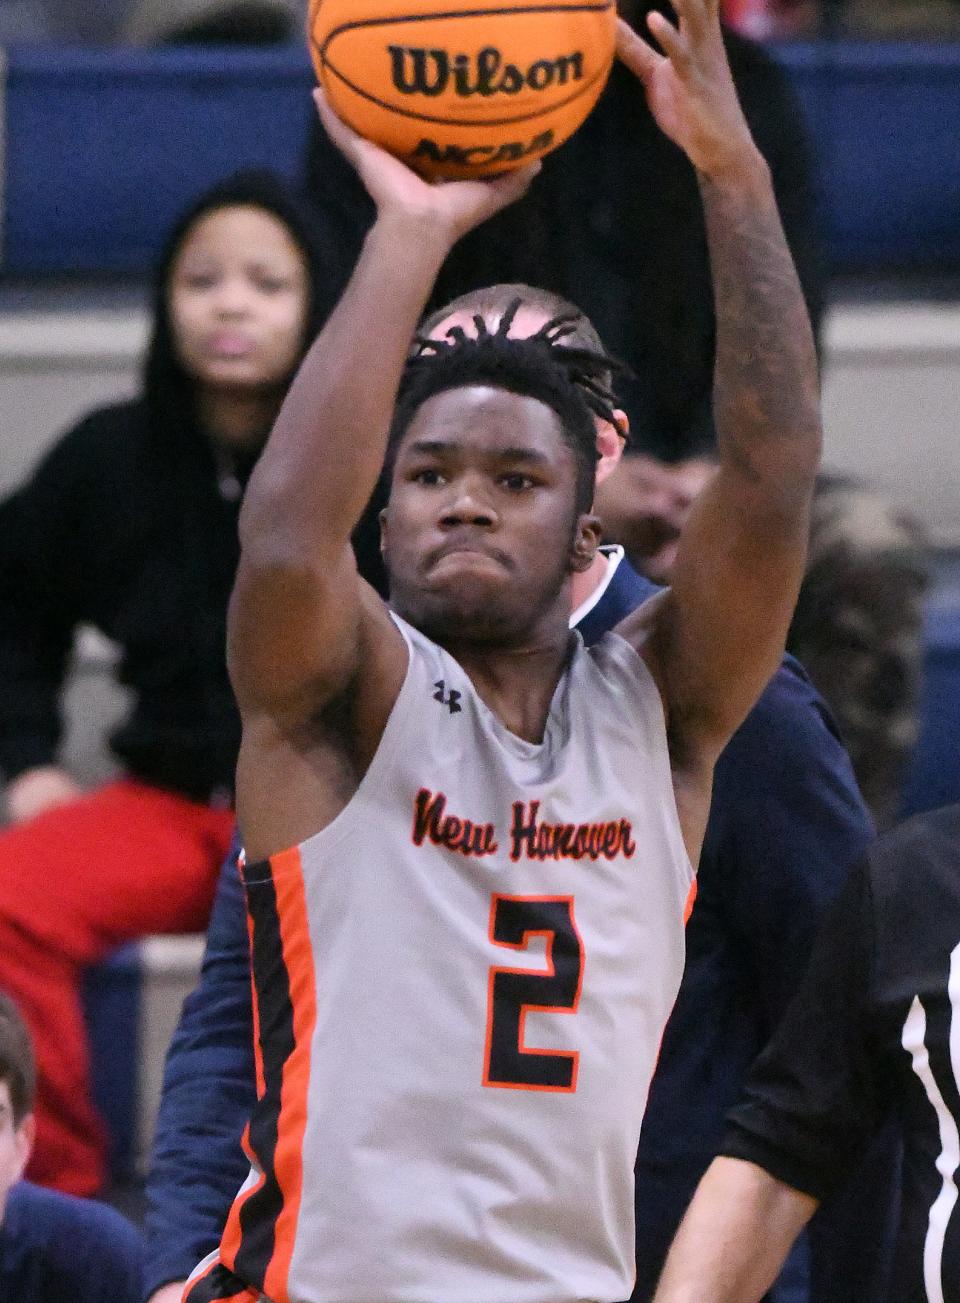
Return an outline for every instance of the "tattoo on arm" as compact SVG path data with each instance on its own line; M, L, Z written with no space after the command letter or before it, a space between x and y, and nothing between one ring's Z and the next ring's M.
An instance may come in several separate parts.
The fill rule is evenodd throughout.
M729 186L700 175L714 285L717 328L714 409L721 454L752 480L763 480L770 471L781 480L788 465L811 475L819 455L820 435L817 359L813 333L794 264L785 239L766 165L759 159L753 184Z

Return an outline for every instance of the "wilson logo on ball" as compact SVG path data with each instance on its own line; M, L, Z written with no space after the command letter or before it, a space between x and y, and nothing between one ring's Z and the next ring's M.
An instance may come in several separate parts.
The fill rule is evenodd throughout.
M615 54L617 0L309 0L308 36L315 65L331 106L354 129L408 162L422 175L453 178L488 175L522 165L566 142L586 117L602 90Z
M539 58L525 69L505 60L500 49L486 45L475 57L461 52L452 58L446 50L390 45L392 83L401 94L440 97L450 89L461 98L476 96L487 98L500 94L515 95L527 89L542 92L554 86L564 86L572 82L582 81L584 73L584 55L579 51L553 59Z

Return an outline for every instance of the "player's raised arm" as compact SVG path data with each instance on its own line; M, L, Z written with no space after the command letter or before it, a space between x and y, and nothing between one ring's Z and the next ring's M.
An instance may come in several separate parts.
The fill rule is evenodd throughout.
M721 470L695 505L680 544L670 593L653 613L647 653L665 700L675 758L710 765L779 665L804 568L810 504L821 447L818 377L814 339L795 269L784 236L766 164L754 143L736 95L721 35L717 0L674 0L680 28L653 12L648 25L664 56L621 22L619 56L638 75L657 123L686 153L696 169L706 219L717 323L714 407Z
M267 714L289 726L331 698L351 679L374 621L373 641L396 645L399 660L403 645L376 596L358 579L349 540L381 472L395 399L411 337L444 259L458 238L524 192L535 169L528 168L494 180L429 185L395 158L354 134L317 96L325 128L359 174L377 206L377 215L345 294L301 366L249 484L240 518L241 558L230 611L229 634L231 675L242 713Z

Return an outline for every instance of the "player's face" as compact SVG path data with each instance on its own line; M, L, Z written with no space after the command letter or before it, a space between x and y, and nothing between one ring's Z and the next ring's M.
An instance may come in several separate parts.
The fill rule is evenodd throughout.
M383 515L383 550L391 582L391 602L399 613L436 640L514 645L536 637L539 629L563 619L568 608L567 584L572 571L588 569L600 540L596 519L576 512L576 456L563 439L557 414L539 401L486 386L473 386L440 393L421 405L405 435L396 456L389 504Z
M275 216L253 206L230 206L203 215L190 230L170 270L169 303L174 340L182 365L206 390L217 392L268 392L283 384L298 362L308 310L309 288L306 262L286 227Z
M0 1081L0 1224L3 1219L8 1194L11 1188L22 1175L30 1152L33 1127L32 1117L24 1118L19 1125L15 1124L9 1085L6 1081Z

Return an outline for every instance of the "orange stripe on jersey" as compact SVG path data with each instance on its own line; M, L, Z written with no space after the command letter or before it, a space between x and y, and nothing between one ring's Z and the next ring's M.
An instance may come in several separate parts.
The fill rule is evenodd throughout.
M284 962L288 977L293 1016L294 1049L284 1064L281 1091L281 1106L274 1165L275 1175L282 1194L282 1208L275 1226L274 1251L265 1273L264 1292L278 1303L288 1303L287 1281L293 1250L302 1194L302 1153L307 1117L311 1041L316 1021L315 974L301 859L299 849L294 848L271 858Z
M698 880L694 875L686 901L683 916L684 926L688 923L693 910L695 901L697 896Z

